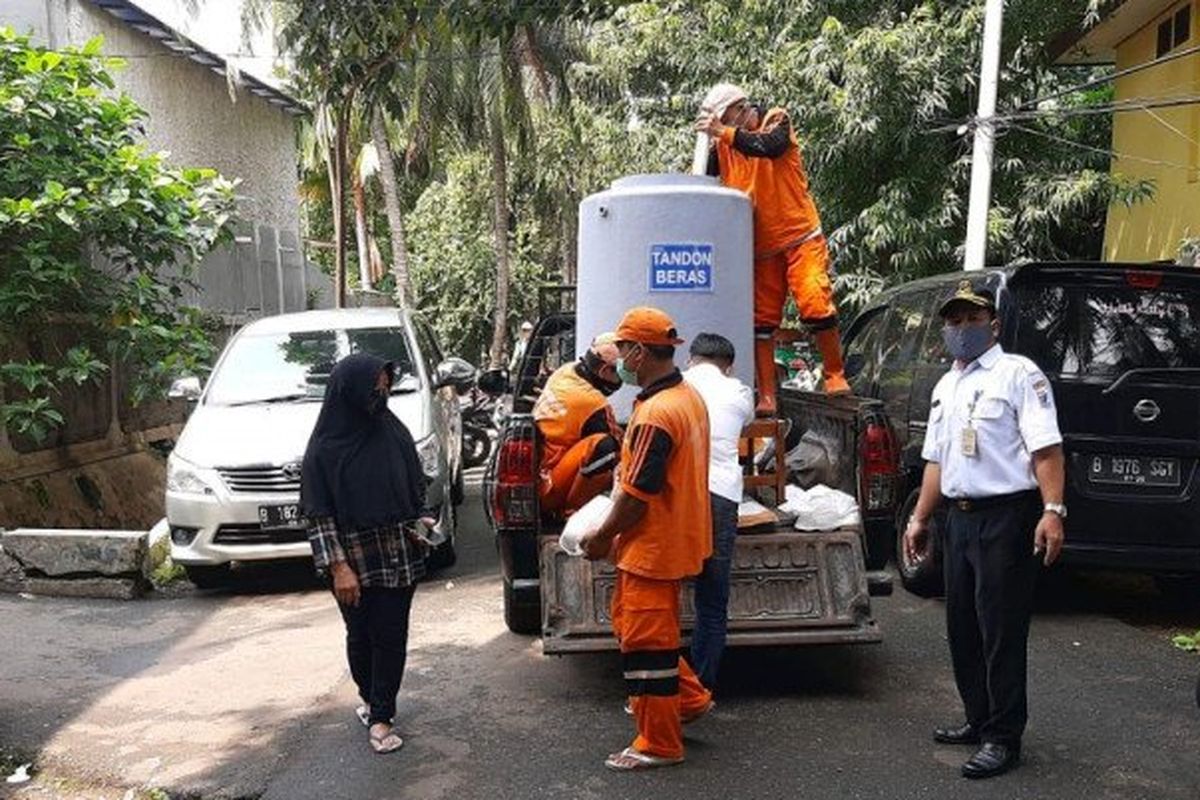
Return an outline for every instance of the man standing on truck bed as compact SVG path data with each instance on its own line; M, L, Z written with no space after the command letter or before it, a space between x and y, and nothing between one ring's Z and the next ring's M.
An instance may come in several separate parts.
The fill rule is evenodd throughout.
M766 110L750 103L745 92L734 84L720 83L711 88L703 102L696 130L709 135L713 141L707 173L721 177L721 183L749 194L754 214L754 294L755 368L759 397L757 413L772 416L776 409L774 334L781 323L789 287L802 321L812 334L823 359L824 390L832 395L851 391L845 379L837 315L829 273L830 257L817 210L810 191L801 153L786 110L777 107Z
M544 511L573 512L611 486L613 469L617 461L621 439L621 433L607 398L621 386L615 367L618 357L614 334L604 333L597 336L581 359L558 368L547 381L533 408L533 416L542 439L543 453L538 490L541 507Z
M617 581L611 608L614 634L620 645L626 688L638 733L632 745L608 756L604 764L613 770L638 770L681 763L684 753L681 724L704 715L712 706L711 696L680 655L679 595L681 579L698 574L712 550L710 507L708 501L709 425L703 399L683 378L673 362L675 346L681 343L671 318L658 309L640 306L625 313L615 333L620 356L616 367L623 382L643 387L634 404L623 443L613 508L599 528L583 538L582 545L588 559L605 559L615 547Z
M956 359L953 367L935 386L922 455L926 462L919 498L903 538L908 557L915 561L924 550L928 521L942 496L950 501L943 540L947 628L955 679L966 713L965 725L934 730L934 741L948 744L982 744L962 768L963 777L978 779L1001 774L1017 765L1027 716L1027 641L1040 552L1047 566L1057 558L1063 539L1064 458L1053 396L1047 379L1029 358L1004 353L996 341L1000 330L993 296L965 280L940 309L946 350Z

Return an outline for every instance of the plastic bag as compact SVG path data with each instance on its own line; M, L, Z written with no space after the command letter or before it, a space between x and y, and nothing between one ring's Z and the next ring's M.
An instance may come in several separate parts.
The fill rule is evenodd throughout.
M785 488L786 500L781 509L796 514L797 518L794 527L799 530L824 531L860 525L860 516L857 502L852 496L824 485L817 485L807 491L796 486L790 485Z
M601 494L592 499L568 518L559 539L559 547L570 556L579 556L584 555L580 544L584 536L598 529L607 517L613 505L612 500L606 495Z

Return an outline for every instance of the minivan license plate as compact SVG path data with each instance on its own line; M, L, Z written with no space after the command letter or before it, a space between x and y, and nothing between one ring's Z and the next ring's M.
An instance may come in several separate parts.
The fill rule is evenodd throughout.
M1088 476L1091 483L1176 487L1181 484L1180 461L1175 458L1157 458L1102 455L1090 456Z
M302 528L305 523L298 504L288 504L284 505L259 506L258 512L260 522L264 528Z

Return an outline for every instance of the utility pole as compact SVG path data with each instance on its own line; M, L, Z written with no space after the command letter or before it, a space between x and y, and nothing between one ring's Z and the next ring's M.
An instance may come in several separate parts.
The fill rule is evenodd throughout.
M1000 59L1004 0L986 0L978 107L976 117L969 208L965 249L964 270L982 270L986 260L987 232L995 142L995 115Z

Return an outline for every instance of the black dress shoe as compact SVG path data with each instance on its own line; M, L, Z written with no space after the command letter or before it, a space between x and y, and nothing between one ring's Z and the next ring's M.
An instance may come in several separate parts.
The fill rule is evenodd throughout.
M969 722L957 727L935 728L933 735L934 742L954 745L965 744L977 744L981 741L979 733Z
M1020 753L1020 748L990 742L983 744L980 748L962 767L962 775L969 779L984 779L1000 775L1015 767L1019 761Z

